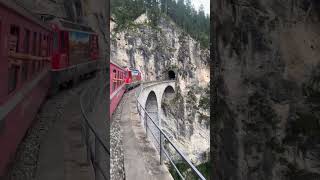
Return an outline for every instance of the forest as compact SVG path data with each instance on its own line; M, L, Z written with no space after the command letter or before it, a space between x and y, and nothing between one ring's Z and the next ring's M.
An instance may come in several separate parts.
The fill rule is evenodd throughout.
M161 16L162 17L168 17L174 21L178 26L188 33L191 37L200 42L201 48L209 48L210 19L209 15L205 14L203 4L197 11L193 6L190 0L126 0L111 0L111 14L114 18L118 25L118 29L123 29L127 27L138 17L142 14L146 12L151 22L151 26L156 27Z

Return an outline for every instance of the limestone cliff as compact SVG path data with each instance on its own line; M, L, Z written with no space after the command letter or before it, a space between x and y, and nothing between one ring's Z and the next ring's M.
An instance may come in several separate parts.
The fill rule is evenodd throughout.
M294 180L303 179L314 180L320 178L320 86L320 61L319 57L320 39L320 2L315 0L291 0L287 1L271 0L267 1L259 0L245 0L239 1L215 0L214 5L215 39L215 83L217 87L217 93L214 125L211 133L214 164L214 179L237 180L261 180L282 179Z
M199 43L194 40L167 17L161 18L157 27L151 27L148 23L148 19L144 13L128 28L120 31L115 30L116 23L111 21L111 54L110 59L123 66L134 67L141 70L144 81L168 79L168 71L174 72L174 76L177 80L176 91L176 96L173 100L167 101L163 100L162 111L160 115L164 120L161 124L165 129L174 139L183 151L191 157L194 162L198 163L207 160L207 158L201 158L209 153L209 108L207 104L209 100L209 93L208 89L209 81L209 68L208 64L209 56L209 51L206 49L201 49Z

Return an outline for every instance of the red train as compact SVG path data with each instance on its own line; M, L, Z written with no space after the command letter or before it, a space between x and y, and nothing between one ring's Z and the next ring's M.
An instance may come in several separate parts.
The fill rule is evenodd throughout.
M114 62L111 61L110 64L110 117L111 117L117 106L123 95L125 91L133 88L139 85L141 82L142 76L141 78L141 73L139 70L132 68L123 68L119 65Z
M99 55L98 35L89 27L77 24L61 19L56 18L50 22L51 26L53 30L52 65L52 93L54 94L58 91L59 85L64 84L71 84L78 81L82 76L86 76L94 73L97 67L97 59Z
M133 88L134 88L140 84L142 76L141 78L141 72L139 70L132 68L125 68L126 74L125 85L126 83L126 89L129 90Z
M0 54L1 58L0 65L0 180L4 176L8 169L10 163L13 159L17 148L34 118L41 104L45 99L49 91L52 87L56 90L62 83L71 83L82 77L92 73L96 70L97 60L99 55L98 40L98 36L88 27L70 22L60 19L55 19L49 23L45 23L36 18L24 8L19 6L12 1L0 0Z

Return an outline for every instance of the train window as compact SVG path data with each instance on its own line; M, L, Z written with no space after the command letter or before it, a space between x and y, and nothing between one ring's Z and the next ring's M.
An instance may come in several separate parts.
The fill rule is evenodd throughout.
M27 29L25 29L25 34L23 46L24 50L25 53L29 53L29 49L30 39L30 31Z
M38 61L35 61L35 71L33 72L37 73L38 71Z
M61 50L64 50L65 48L65 32L61 32L60 35L61 39L60 43L61 41Z
M53 49L56 50L58 49L58 33L56 32L54 32L53 37Z
M113 73L114 75L113 80L113 84L112 82L113 86L112 90L113 92L116 88L116 71L114 68Z
M37 61L37 72L40 72L40 61Z
M32 71L31 71L33 75L36 71L36 62L34 60L32 63Z
M82 17L82 7L80 2L75 1L74 3L75 11L77 15L77 17Z
M37 43L36 45L37 37L37 32L34 32L33 35L33 41L32 45L33 43L32 48L32 54L35 55L36 55L36 47Z
M42 52L42 56L45 57L47 56L47 35L44 35L43 38L43 45Z
M28 78L28 63L26 62L25 61L22 65L22 81L26 81Z
M50 53L50 40L48 35L47 38L46 44L47 42L46 56L48 57Z
M10 68L9 69L9 77L8 81L9 85L8 87L10 88L8 90L10 94L12 92L16 89L18 81L19 66L11 64Z
M120 85L119 80L120 76L120 72L118 70L117 75L117 86L119 86Z
M120 86L122 83L122 71L120 74Z
M97 48L96 46L97 50L99 47L98 38L96 36L96 44Z
M41 42L42 35L40 32L39 36L38 41L39 39L38 44L38 50L37 48L38 52L37 55L40 56L41 56L41 47L42 49Z
M10 51L17 52L19 51L19 43L20 31L19 27L15 25L11 25L10 32L9 43L9 47Z
M27 62L23 62L22 67L21 71L22 69L22 81L24 81L28 79L28 63Z

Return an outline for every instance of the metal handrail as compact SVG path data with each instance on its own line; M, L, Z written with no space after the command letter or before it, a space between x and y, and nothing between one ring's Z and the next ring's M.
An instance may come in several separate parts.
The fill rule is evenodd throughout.
M162 152L164 152L164 153L174 167L178 174L183 180L184 178L179 170L169 156L163 146L161 138L163 136L167 142L169 142L174 149L191 168L194 173L202 180L206 180L205 178L199 171L187 158L173 143L169 138L163 131L154 121L151 117L149 113L147 111L141 104L138 99L139 96L143 90L143 87L140 87L139 95L136 93L139 91L136 91L135 96L136 98L137 108L140 115L140 108L144 111L147 116L147 119L149 118L151 121L159 131L160 133L160 143L156 140L159 143L160 147L160 163L162 163ZM146 135L147 133L148 126L147 124L147 120L146 121ZM162 83L165 81L162 81L156 84ZM150 129L151 134L154 136L154 135Z
M103 91L105 87L106 89L108 84L104 82L104 86L102 86L102 89L93 85L98 84L94 81L90 84L89 88L83 91L80 96L80 101L81 111L83 118L83 136L85 140L85 143L87 147L87 161L91 161L95 174L95 180L108 180L109 178L108 174L104 172L104 170L108 172L110 171L106 168L108 167L104 167L100 164L101 160L101 158L107 156L105 155L110 156L110 152L109 149L101 137L97 132L97 131L90 122L90 119L87 114L89 113L93 113L93 111L96 107L96 103L94 98L90 97L89 94L97 95L100 93L93 93L93 90L100 91L98 90ZM92 134L95 141L91 142L90 143L90 134ZM101 157L101 153L100 149L104 152ZM87 105L87 110L85 109L85 105Z

